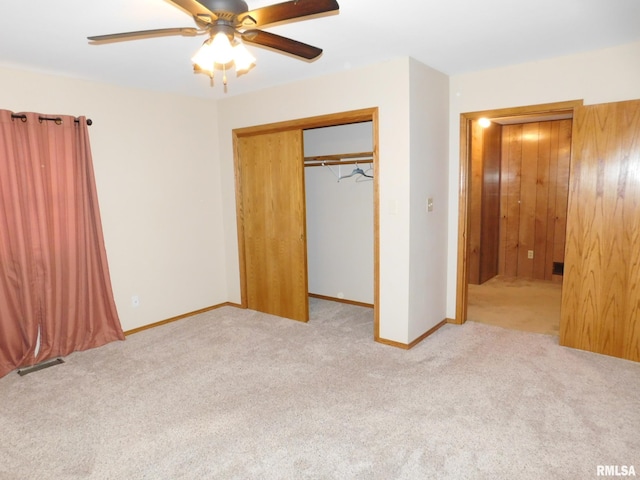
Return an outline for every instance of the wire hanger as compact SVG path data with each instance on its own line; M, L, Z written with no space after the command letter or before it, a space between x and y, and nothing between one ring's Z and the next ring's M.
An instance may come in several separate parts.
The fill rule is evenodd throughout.
M334 170L331 166L332 165L327 165L324 161L320 164L324 167L327 167L333 174L337 179L339 183L340 180L340 178L339 171L337 174ZM337 167L340 168L340 166Z
M370 181L374 178L373 175L373 169L374 168L370 167L361 174L361 176L356 179L356 182L361 182ZM371 171L371 174L367 173Z
M352 177L355 175L360 175L364 177L371 178L373 178L373 176L366 173L359 167L357 163L356 162L355 167L351 173L346 175L343 175L338 178L338 182L339 181L343 179Z

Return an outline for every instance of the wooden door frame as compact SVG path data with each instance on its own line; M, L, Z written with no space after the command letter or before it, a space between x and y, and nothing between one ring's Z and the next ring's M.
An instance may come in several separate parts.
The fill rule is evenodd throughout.
M458 232L456 297L455 319L450 323L461 324L466 323L467 317L468 276L468 261L469 239L467 233L470 227L470 220L469 216L471 197L470 193L471 187L471 162L470 137L471 133L470 122L483 117L491 119L509 117L559 114L563 112L572 112L575 108L583 105L583 100L574 100L570 101L490 110L470 112L460 114L460 162L459 185Z
M241 293L241 308L247 308L247 285L244 234L244 217L242 207L241 173L239 168L238 149L238 138L248 136L292 130L302 130L314 128L335 126L372 121L373 159L374 176L373 180L374 214L374 308L374 339L379 341L379 219L378 140L379 134L378 107L343 112L274 123L234 129L232 133L234 161L238 245Z

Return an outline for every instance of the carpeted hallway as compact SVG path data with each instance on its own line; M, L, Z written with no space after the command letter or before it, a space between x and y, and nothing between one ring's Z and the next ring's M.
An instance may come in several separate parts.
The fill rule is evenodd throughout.
M468 309L467 318L471 321L517 330L558 336L559 329L562 287L561 283L497 276L480 285L469 285L468 296Z

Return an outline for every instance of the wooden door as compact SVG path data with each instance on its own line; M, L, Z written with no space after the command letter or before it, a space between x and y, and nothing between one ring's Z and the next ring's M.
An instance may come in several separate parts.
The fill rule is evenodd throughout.
M300 321L308 321L308 289L307 284L306 231L302 130L288 130L280 132L238 137L237 142L238 171L241 205L239 211L243 218L243 242L247 308Z
M560 339L562 345L633 360L640 361L640 101L623 102L579 107L575 109L565 257Z

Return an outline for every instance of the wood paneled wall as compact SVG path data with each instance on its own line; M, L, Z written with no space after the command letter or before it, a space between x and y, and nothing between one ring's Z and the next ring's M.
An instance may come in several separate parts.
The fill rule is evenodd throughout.
M580 107L575 110L574 152L571 163L571 186L568 211L566 262L559 344L638 361L640 361L640 100L625 102Z
M480 284L498 275L500 211L500 183L501 149L502 126L493 122L490 127L484 129L483 168L482 213L482 227L481 238L482 254L480 260Z
M471 185L470 192L472 198L470 203L469 216L469 223L468 272L468 282L471 284L480 284L480 246L482 226L481 204L482 178L483 173L482 168L483 134L483 129L479 126L477 121L472 121L470 132L471 136L470 147L470 181Z
M553 262L564 263L564 252L571 144L571 119L502 126L502 156L500 178L501 199L500 204L501 217L500 226L498 270L501 275L536 279L561 281L562 277L553 274Z
M498 274L498 247L500 212L500 187L501 125L493 123L489 128L481 128L476 120L471 123L471 190L472 200L470 210L469 249L469 257L468 282L472 284L481 284Z

